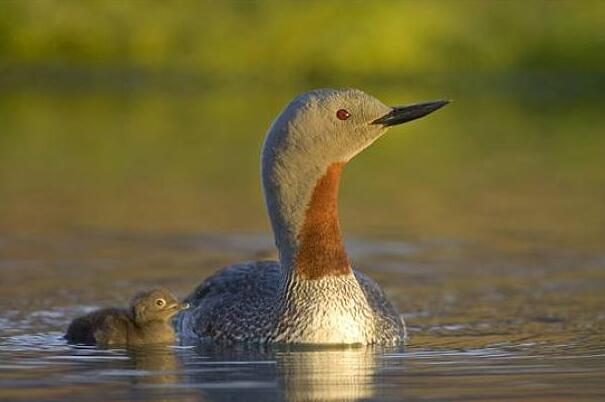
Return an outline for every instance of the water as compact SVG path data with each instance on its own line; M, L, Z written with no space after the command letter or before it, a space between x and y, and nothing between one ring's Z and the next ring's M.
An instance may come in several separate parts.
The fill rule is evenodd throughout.
M447 241L411 244L371 239L354 239L348 246L359 267L380 281L400 308L409 325L410 343L406 348L267 348L214 348L197 345L108 350L68 346L60 336L72 317L103 305L124 305L134 290L160 283L184 296L194 283L212 271L219 261L247 259L260 254L270 254L270 238L258 235L186 235L155 237L143 235L84 232L75 237L48 239L3 239L4 249L16 255L3 261L3 308L0 342L0 397L4 400L199 400L283 400L445 399L449 400L534 398L547 400L596 399L605 397L605 314L602 309L605 283L605 256L551 249L532 254L481 249L476 245ZM24 243L39 244L34 256L16 257Z
M68 346L60 337L71 319L100 306L123 305L139 290L160 284L182 297L216 268L242 260L275 257L258 184L258 150L268 121L293 92L223 90L211 93L103 93L21 90L5 94L0 102L3 129L0 138L0 400L110 400L438 400L602 400L605 396L605 179L602 107L591 98L513 96L507 92L494 95L462 94L454 86L443 93L432 89L368 88L392 103L446 97L457 100L438 114L387 135L348 166L342 182L341 216L349 253L356 267L379 281L408 322L410 342L405 348L237 348L223 349L197 345L109 350Z

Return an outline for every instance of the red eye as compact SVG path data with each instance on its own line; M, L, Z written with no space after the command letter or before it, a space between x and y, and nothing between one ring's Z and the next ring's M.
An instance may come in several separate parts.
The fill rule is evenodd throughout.
M350 117L350 113L347 110L343 109L339 109L336 113L337 118L341 120L346 120Z

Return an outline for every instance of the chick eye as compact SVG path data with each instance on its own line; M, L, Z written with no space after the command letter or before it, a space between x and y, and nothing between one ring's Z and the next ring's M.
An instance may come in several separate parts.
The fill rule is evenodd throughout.
M349 112L345 109L339 109L336 113L336 117L340 120L346 120L351 116Z
M158 307L162 307L165 306L166 302L165 300L160 298L161 299L157 299L155 302Z

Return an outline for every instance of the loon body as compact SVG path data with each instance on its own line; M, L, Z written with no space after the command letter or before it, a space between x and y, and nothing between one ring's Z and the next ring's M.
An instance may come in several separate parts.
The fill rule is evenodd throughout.
M265 199L279 254L279 261L254 261L230 266L222 269L199 285L186 299L192 307L177 316L177 329L186 337L232 342L263 343L395 345L406 341L405 323L379 286L371 279L352 268L343 245L338 221L337 200L341 172L347 162L387 131L388 127L424 116L445 105L447 101L436 101L402 107L388 107L373 97L355 89L319 89L298 96L286 107L269 128L262 151L262 180Z

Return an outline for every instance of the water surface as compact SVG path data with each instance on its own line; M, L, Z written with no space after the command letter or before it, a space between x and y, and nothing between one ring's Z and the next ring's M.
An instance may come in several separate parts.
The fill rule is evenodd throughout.
M382 283L400 308L409 325L410 345L399 348L225 348L197 345L107 350L68 346L60 336L71 319L96 307L126 304L133 290L160 283L183 295L221 263L270 253L270 238L259 235L187 235L156 237L131 233L115 234L86 232L49 241L37 238L3 238L3 249L14 255L3 261L3 307L0 342L0 394L3 400L169 400L233 400L244 396L248 400L311 400L426 399L447 400L536 398L546 400L599 399L605 396L605 331L605 314L602 310L605 286L605 256L561 250L543 250L539 253L507 252L482 249L476 245L447 241L412 244L371 239L354 239L347 245L359 267ZM38 248L26 257L18 255L24 244L38 244Z
M0 304L0 399L5 400L272 400L520 400L602 400L605 396L605 177L602 106L592 98L550 97L533 92L528 96L466 94L456 88L371 88L367 90L394 104L449 96L457 101L431 117L394 130L351 163L344 174L340 202L347 249L355 266L377 280L400 310L409 326L410 342L405 348L299 349L224 349L190 345L132 350L105 350L68 346L60 337L71 319L94 308L124 304L140 289L161 284L182 297L218 267L244 260L275 257L258 181L258 156L263 134L270 120L295 91L239 91L232 89L193 93L12 91L0 99Z

